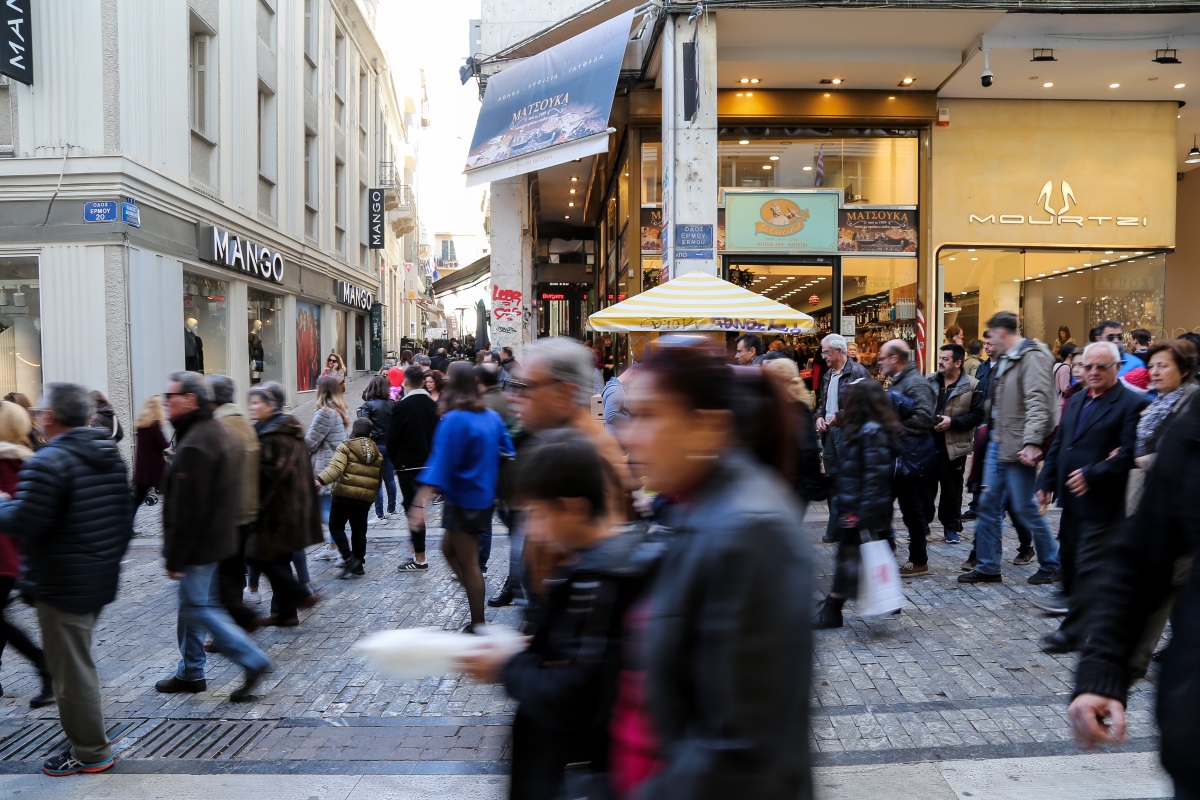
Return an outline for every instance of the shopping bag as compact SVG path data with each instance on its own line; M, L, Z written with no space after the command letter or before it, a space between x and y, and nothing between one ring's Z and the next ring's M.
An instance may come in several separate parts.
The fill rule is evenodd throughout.
M903 607L905 600L902 590L897 562L891 549L885 540L877 540L860 544L860 562L858 612L860 616L876 616L890 613Z

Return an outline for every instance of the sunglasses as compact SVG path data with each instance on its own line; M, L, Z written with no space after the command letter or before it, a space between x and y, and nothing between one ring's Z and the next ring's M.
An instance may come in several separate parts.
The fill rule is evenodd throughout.
M1114 361L1113 363L1083 364L1079 365L1082 371L1086 372L1095 370L1098 371L1102 371L1110 368L1116 365Z

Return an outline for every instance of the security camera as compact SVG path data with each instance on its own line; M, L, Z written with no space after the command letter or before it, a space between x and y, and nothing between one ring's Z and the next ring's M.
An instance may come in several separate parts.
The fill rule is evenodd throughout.
M984 48L984 67L981 76L981 84L983 88L988 88L992 87L994 75L990 67L989 58L989 50Z

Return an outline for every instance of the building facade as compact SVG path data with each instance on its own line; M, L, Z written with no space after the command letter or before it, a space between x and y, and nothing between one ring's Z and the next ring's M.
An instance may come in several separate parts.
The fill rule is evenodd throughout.
M906 338L924 357L952 324L974 339L989 315L1002 308L1020 312L1027 334L1052 342L1064 328L1079 342L1099 320L1114 318L1162 337L1200 326L1193 275L1200 254L1187 244L1200 174L1186 156L1200 122L1200 81L1190 81L1186 65L1200 63L1200 13L1185 3L1108 3L1120 15L1028 13L1027 4L979 3L966 10L937 3L713 2L640 6L632 0L556 5L559 19L536 19L536 8L503 0L484 0L480 84L510 64L636 8L611 110L609 150L492 184L493 292L513 340L560 333L585 337L588 314L691 270L714 273L814 316L817 334L834 331L855 337L868 365L887 338ZM1044 2L1035 11L1077 11L1068 3ZM817 337L783 336L791 345L814 347ZM699 246L686 237L697 228L708 232Z
M106 392L127 427L145 397L160 392L169 373L184 369L231 375L242 389L266 380L283 383L291 405L309 397L331 351L342 355L351 374L373 369L398 343L405 311L395 290L406 256L416 257L415 141L422 124L423 98L399 96L372 27L375 3L320 0L171 0L150 4L119 0L84 3L50 0L33 4L34 83L0 82L0 263L0 389L38 397L42 383L69 379Z

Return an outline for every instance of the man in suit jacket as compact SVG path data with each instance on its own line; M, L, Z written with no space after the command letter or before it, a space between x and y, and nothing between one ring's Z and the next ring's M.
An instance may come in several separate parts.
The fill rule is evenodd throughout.
M1060 556L1064 574L1064 590L1069 596L1069 611L1059 630L1043 639L1043 650L1053 653L1076 651L1087 633L1085 616L1101 592L1101 568L1110 553L1113 538L1125 516L1125 489L1134 458L1139 416L1148 401L1124 387L1118 379L1122 355L1114 343L1105 341L1089 344L1084 351L1082 364L1087 391L1078 392L1070 399L1047 456L1039 484L1038 499L1044 505L1055 498L1063 510L1060 523Z

